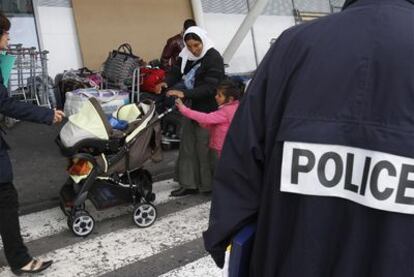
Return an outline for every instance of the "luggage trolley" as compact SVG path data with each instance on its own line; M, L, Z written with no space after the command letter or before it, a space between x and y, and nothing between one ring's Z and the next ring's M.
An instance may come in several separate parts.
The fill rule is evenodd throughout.
M7 52L8 54L16 56L15 64L11 72L8 84L9 97L15 97L23 101L33 103L40 106L51 107L55 105L55 98L53 92L53 86L50 78L48 74L48 68L47 64L49 52L47 50L41 51L37 51L35 47L26 48L21 45L23 44L11 44Z
M47 64L49 51L37 51L35 47L26 48L21 44L10 44L6 54L15 56L16 59L9 78L7 87L9 96L25 102L32 103L41 106L50 107L55 106L56 101L53 92L53 84L48 74L48 68ZM6 127L12 127L17 121L15 119L4 117Z

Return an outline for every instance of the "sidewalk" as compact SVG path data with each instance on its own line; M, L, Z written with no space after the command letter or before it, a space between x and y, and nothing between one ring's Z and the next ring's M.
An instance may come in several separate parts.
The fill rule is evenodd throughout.
M14 183L19 193L20 211L24 214L53 207L58 205L59 190L67 177L65 170L67 165L66 159L61 155L57 146L54 141L58 133L58 127L54 126L48 126L25 122L20 122L10 129L6 130L7 134L4 137L11 147L10 156L14 169ZM164 160L156 164L149 162L145 167L152 173L154 181L156 181L172 177L174 173L174 166L177 155L177 150L164 152Z

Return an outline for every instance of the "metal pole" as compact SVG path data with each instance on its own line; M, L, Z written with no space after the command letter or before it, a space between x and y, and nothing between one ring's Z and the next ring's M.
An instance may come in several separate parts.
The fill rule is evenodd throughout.
M259 64L259 60L257 50L255 37L254 26L252 25L251 29L251 33L253 48L255 59L256 66L257 68ZM246 0L246 4L247 4L248 11L250 11L250 5L249 0Z
M132 82L131 99L131 103L139 103L140 99L140 67L138 67L134 70L133 75ZM137 102L135 102L135 95L137 95Z
M201 0L191 0L191 2L194 18L198 26L205 29L204 19L203 14L203 10Z
M34 18L36 30L36 36L37 38L39 51L45 50L44 49L43 38L41 30L40 20L39 13L38 8L39 10L39 0L32 0L32 5L34 14Z
M234 36L228 46L225 50L223 54L224 63L229 65L229 63L242 42L249 31L258 17L264 9L269 1L270 0L257 0L251 11L250 10Z

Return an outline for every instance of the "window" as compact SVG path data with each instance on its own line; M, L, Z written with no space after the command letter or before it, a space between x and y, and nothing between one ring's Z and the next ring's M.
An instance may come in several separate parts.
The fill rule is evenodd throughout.
M32 0L12 0L14 1L6 0L0 0L0 8L5 14L9 16L26 15L33 15L33 7Z

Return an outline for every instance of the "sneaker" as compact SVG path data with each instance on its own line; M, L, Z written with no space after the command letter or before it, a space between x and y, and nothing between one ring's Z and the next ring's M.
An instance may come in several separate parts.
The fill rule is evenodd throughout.
M189 189L182 188L175 190L171 192L170 196L175 197L187 195L192 194L197 194L198 192L198 190L196 189Z

